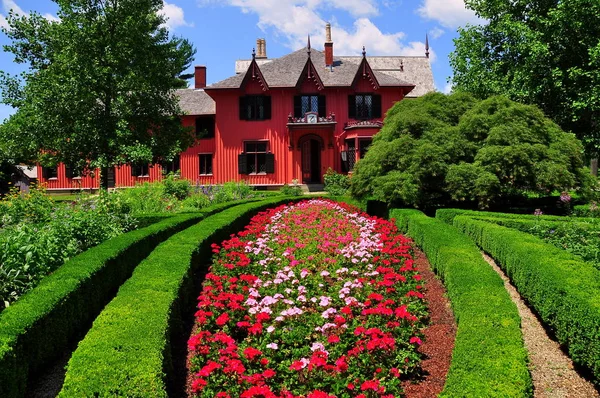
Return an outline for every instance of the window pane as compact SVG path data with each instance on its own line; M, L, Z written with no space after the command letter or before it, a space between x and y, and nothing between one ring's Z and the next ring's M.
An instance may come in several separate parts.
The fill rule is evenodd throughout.
M248 154L247 156L247 160L248 170L249 174L253 174L257 173L256 156L256 154Z
M311 106L310 111L313 112L318 112L318 96L314 95L315 96L310 96L310 100Z
M257 162L258 172L261 173L266 173L266 154L262 153L263 154L257 154Z
M265 142L260 142L256 143L256 152L267 152L267 143Z
M248 153L252 152L256 152L256 143L252 142L246 142L245 145L245 152L249 152Z
M309 104L310 106L309 96L302 96L301 99L302 116L304 116L308 111L309 113L310 109Z

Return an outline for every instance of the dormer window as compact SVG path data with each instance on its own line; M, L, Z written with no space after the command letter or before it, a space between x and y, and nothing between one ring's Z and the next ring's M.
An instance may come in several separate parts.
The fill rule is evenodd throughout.
M381 107L381 96L374 94L358 94L349 96L349 118L360 120L367 120L381 118L382 114Z
M326 117L326 97L322 95L303 95L299 96L294 96L294 118L303 118L307 112L313 112L318 113L318 117Z

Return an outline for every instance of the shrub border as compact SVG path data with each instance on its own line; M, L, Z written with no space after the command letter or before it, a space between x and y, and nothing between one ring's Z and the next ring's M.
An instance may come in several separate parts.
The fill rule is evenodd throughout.
M484 217L503 218L512 219L529 220L533 221L537 220L542 221L570 221L568 220L587 222L592 222L599 219L590 217L576 217L560 216L546 215L536 216L532 214L518 214L510 213L492 212L457 209L450 208L446 209L437 209L435 217L448 224L452 225L455 217L462 216L467 216L477 218Z
M455 228L415 210L392 209L389 216L397 219L395 223L423 249L436 273L444 281L457 323L457 333L450 367L441 397L485 396L489 397L532 396L532 381L527 367L528 357L523 342L518 311L508 294L501 279L484 260L476 246Z
M69 345L83 337L94 319L117 292L118 287L130 276L135 268L158 244L177 232L195 224L198 220L235 205L231 202L206 208L200 212L173 216L144 228L132 231L102 243L72 258L43 280L33 289L0 313L0 396L8 398L25 396L29 377L36 373L67 349Z
M600 386L600 272L591 264L530 234L464 215L455 217L453 222L455 226L495 259L504 270L521 295L534 309L546 326L550 328L558 340L567 350L574 363L589 369L595 384Z
M165 241L137 267L132 276L120 289L118 295L106 307L94 322L93 326L71 358L60 397L101 396L139 396L168 397L169 383L173 380L172 340L181 330L182 320L192 315L196 297L212 256L210 244L227 238L231 232L237 232L247 225L252 215L269 207L305 199L300 198L277 198L250 204L237 206L205 219Z

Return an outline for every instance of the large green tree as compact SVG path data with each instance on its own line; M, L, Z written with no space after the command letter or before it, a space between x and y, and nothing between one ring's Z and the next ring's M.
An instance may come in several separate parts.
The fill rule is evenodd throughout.
M459 93L448 96L438 93L432 93L420 98L397 103L387 113L383 128L375 137L365 157L357 163L351 181L351 192L356 196L371 196L379 200L424 208L455 204L462 202L484 208L533 193L546 195L556 190L578 189L585 194L592 185L592 177L583 165L582 145L573 134L566 133L535 106L521 104L499 95L482 101L474 99L470 94Z
M600 145L600 0L466 0L467 6L488 22L459 29L460 36L455 41L455 50L450 57L451 65L454 71L453 81L456 90L469 91L481 99L493 95L505 95L516 101L537 105L565 130L575 133L584 143L588 156L599 156Z
M12 43L3 47L14 55L15 62L24 64L28 70L19 76L0 73L0 84L3 102L18 109L0 129L0 146L5 156L14 160L40 160L44 165L61 161L80 169L103 168L128 162L146 163L170 158L190 144L191 136L181 125L178 115L182 115L175 89L186 86L184 72L190 65L195 51L188 40L171 36L164 26L165 18L160 14L163 0L53 0L59 5L58 22L49 21L34 12L27 16L10 13L8 19L9 27L3 30Z

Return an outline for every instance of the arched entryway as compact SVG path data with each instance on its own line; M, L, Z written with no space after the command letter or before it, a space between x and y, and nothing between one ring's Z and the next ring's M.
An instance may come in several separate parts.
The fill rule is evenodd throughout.
M321 153L324 146L323 140L320 136L313 134L303 135L299 140L298 145L301 152L301 160L302 182L305 184L318 184L322 182L321 167Z

